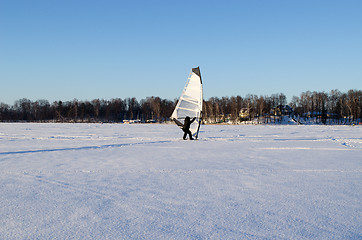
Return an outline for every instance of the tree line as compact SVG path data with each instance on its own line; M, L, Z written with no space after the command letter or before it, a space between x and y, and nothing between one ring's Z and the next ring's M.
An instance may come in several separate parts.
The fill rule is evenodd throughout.
M128 98L124 99L118 98L109 100L99 99L95 99L91 101L80 101L76 99L64 102L62 101L57 101L50 103L46 100L42 100L32 101L25 98L15 101L14 105L10 106L0 102L0 121L33 121L80 122L118 122L126 120L141 119L145 121L148 120L152 120L161 122L166 120L171 115L175 105L174 101L158 98L160 97L149 97L140 101L135 98Z
M299 122L303 120L314 119L324 123L331 122L342 124L345 123L360 122L362 115L362 90L349 90L346 94L337 90L333 90L328 93L326 92L307 91L300 94L300 96L294 96L288 104L287 99L283 93L278 93L270 95L260 95L260 96L249 94L243 97L239 96L225 97L212 97L204 101L203 108L203 121L206 123L217 123L226 122L237 123L245 121L256 121L264 123L280 121L281 117L287 115ZM119 98L109 100L99 99L95 99L91 101L80 101L76 99L69 101L57 101L50 103L46 100L40 100L34 101L24 98L16 101L12 106L0 102L0 121L59 122L121 122L127 120L137 120L141 122L163 122L168 121L177 103L177 99L173 100L163 99L159 97L148 97L139 101L135 98L127 98L123 99Z
M328 93L326 92L309 91L303 92L299 96L294 96L288 104L286 96L282 93L273 94L269 96L246 95L244 98L242 96L217 98L213 97L204 103L204 120L211 123L228 121L234 123L245 121L255 121L261 123L280 122L283 116L288 116L299 123L314 121L316 123L351 124L360 122L362 117L362 91L350 89L346 94L337 90L333 90Z

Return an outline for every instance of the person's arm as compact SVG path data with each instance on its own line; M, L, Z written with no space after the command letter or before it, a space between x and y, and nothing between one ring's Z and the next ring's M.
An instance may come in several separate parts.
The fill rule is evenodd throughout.
M195 121L196 117L194 117L191 121L191 123Z

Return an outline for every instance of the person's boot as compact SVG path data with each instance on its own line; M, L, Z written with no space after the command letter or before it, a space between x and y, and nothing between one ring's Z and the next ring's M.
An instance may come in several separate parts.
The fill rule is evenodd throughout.
M189 134L189 138L190 140L194 140L194 139L191 134Z

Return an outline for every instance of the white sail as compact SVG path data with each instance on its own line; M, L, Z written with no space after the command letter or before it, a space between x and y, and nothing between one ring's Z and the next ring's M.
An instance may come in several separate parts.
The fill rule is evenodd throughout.
M196 117L195 121L191 124L190 128L191 134L192 132L193 137L197 138L201 121L202 115L203 94L202 85L201 75L199 67L192 69L185 86L183 90L179 100L170 118L178 125L182 127L186 116L189 116L192 120L192 118Z

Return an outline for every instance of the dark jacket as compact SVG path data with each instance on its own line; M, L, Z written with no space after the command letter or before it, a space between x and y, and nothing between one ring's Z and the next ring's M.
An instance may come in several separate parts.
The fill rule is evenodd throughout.
M196 117L194 117L191 121L190 117L187 116L185 119L184 124L182 128L184 131L188 131L190 127L191 124L195 121Z

